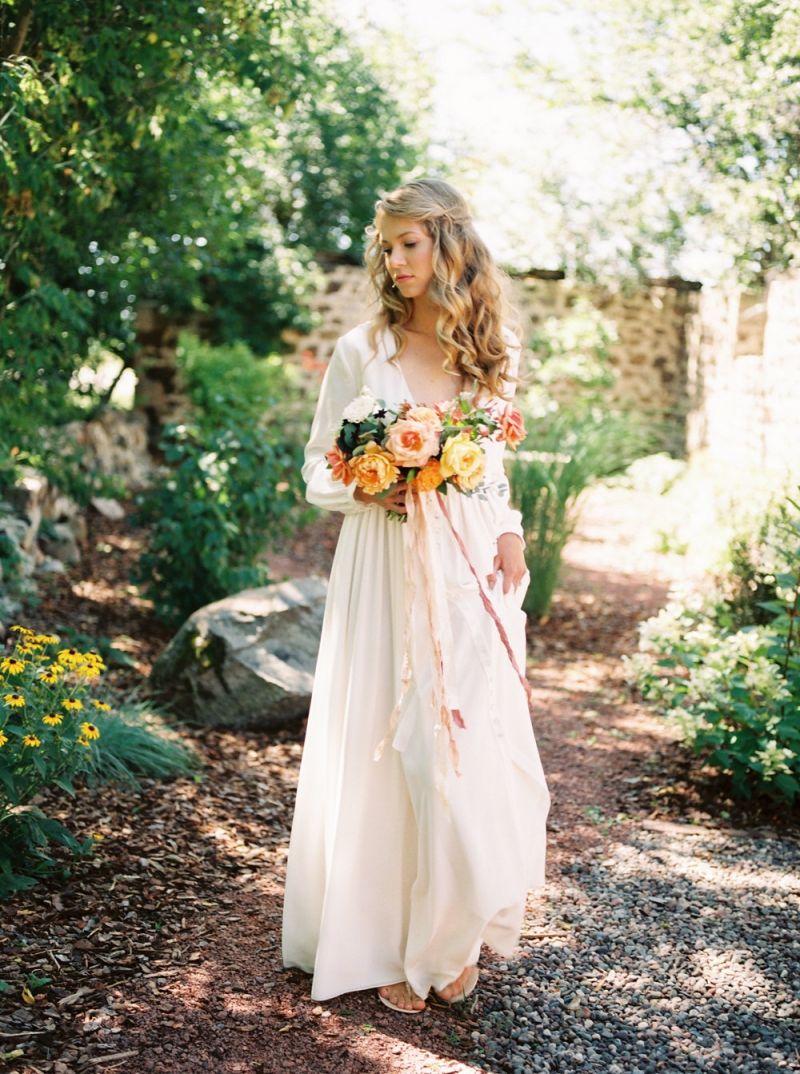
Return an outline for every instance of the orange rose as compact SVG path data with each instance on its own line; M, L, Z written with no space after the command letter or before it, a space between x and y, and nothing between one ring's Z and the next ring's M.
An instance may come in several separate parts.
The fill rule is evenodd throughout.
M440 485L444 480L444 476L441 471L441 467L438 459L431 459L423 468L419 470L413 482L414 488L421 492L425 492L432 491Z
M516 449L524 439L526 434L523 417L520 411L510 406L509 406L499 415L499 423L505 440L511 449Z
M349 485L354 479L350 466L347 460L338 445L336 444L325 456L332 470L332 474L335 480L342 481L345 485Z
M357 485L370 495L374 495L389 488L400 476L400 472L391 455L383 451L378 444L372 442L367 445L363 454L354 457L349 464Z

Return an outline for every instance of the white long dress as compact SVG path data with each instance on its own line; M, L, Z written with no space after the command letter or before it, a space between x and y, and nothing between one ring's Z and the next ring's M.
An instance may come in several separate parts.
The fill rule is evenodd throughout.
M431 701L432 670L428 640L416 617L410 655L413 677L389 744L376 761L375 746L384 738L400 687L404 644L404 526L379 506L354 500L355 486L334 481L325 461L344 409L366 383L376 397L395 404L412 397L395 355L394 339L388 329L380 333L377 355L369 349L366 321L339 337L322 383L303 468L309 502L345 514L332 566L300 771L287 862L282 931L283 964L313 974L310 996L316 1000L405 980L424 998L431 987L441 990L479 957L482 941L504 957L512 957L519 939L527 891L544 885L547 817L551 799L537 749L526 695L466 563L444 521L435 534L438 579L445 585L458 703L466 727L454 727L461 772L448 771L445 803L433 784L438 731ZM491 590L486 583L501 532L521 532L519 513L510 507L501 442L489 444L484 492L470 496L450 490L446 506L507 633L520 668L525 668L524 584L504 597L501 577ZM515 336L506 328L512 372L517 370L520 348Z

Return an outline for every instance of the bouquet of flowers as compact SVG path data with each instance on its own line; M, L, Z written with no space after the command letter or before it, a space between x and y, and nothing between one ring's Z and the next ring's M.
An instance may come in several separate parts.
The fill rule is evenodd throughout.
M325 457L334 477L347 485L354 482L370 495L386 494L399 480L405 480L410 488L419 492L446 491L450 485L467 494L477 490L485 474L486 458L482 443L489 440L504 440L514 450L526 436L522 415L508 403L499 408L494 400L482 408L474 405L467 391L450 400L430 407L404 402L395 407L388 406L365 386L344 410L334 444ZM391 516L404 520L406 516L390 511Z

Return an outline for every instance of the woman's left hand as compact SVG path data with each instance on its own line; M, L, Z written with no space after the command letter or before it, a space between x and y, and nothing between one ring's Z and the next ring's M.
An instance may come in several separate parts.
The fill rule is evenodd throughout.
M524 554L524 544L516 533L502 533L497 540L497 551L493 563L493 572L487 578L490 587L494 585L497 577L496 572L501 569L503 573L503 593L507 594L512 587L516 588L528 572Z

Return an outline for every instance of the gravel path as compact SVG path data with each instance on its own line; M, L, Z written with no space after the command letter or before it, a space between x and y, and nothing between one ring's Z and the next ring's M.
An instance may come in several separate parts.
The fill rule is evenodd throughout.
M480 1028L473 1033L480 1068L493 1071L646 1074L657 1071L726 1074L755 1074L798 1069L800 1036L800 939L797 929L800 894L800 841L767 834L718 831L704 826L641 821L607 848L602 858L575 861L550 889L541 927L548 937L523 943L521 957L508 965L504 980L483 996Z

